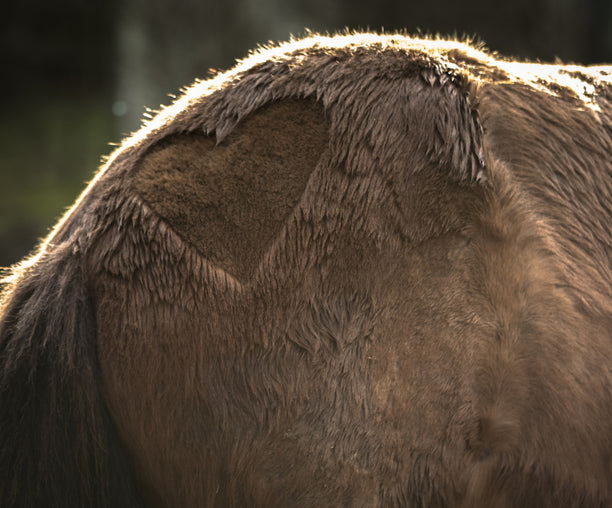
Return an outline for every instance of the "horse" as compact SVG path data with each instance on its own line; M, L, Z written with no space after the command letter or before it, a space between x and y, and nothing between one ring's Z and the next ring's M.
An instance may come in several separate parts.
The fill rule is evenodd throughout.
M5 272L0 308L0 498L4 507L426 506L431 507L605 507L612 503L612 67L519 63L462 41L355 33L326 37L316 35L256 51L232 69L196 83L123 142L32 256Z

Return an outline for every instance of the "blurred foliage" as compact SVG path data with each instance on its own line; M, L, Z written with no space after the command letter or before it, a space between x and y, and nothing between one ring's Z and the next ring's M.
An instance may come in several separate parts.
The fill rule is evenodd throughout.
M170 101L169 95L198 78L207 78L210 69L227 69L259 44L287 39L290 35L304 35L304 28L331 33L345 29L364 29L472 36L503 54L523 58L588 63L612 61L612 0L516 0L502 3L480 0L415 2L408 0L226 0L214 2L210 0L66 0L54 3L35 0L5 4L0 22L0 64L4 74L0 85L4 101L0 116L0 267L14 263L29 252L79 194L98 167L101 157L110 153L109 143L117 143L123 135L137 129L146 106L155 108Z
M16 261L32 249L37 238L45 234L84 188L85 182L91 179L103 153L108 153L111 149L104 144L116 137L115 124L103 101L80 97L72 97L68 100L57 100L51 103L40 100L24 101L22 108L3 115L0 125L0 162L2 169L2 183L0 187L0 266Z
M32 250L40 237L44 236L84 187L84 182L92 178L102 156L110 152L109 142L119 142L120 136L110 107L114 93L116 78L114 62L116 52L115 5L113 0L68 1L56 3L25 0L3 5L3 14L0 18L0 65L4 72L0 84L3 100L0 121L0 267L12 264Z

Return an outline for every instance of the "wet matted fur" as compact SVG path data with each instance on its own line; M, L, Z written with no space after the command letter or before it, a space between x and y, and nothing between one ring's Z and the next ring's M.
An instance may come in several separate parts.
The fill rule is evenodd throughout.
M3 506L223 506L606 507L612 498L612 68L516 64L459 43L362 34L330 38L314 37L256 53L231 71L195 85L119 148L32 258L15 267L4 282L0 328L0 499Z

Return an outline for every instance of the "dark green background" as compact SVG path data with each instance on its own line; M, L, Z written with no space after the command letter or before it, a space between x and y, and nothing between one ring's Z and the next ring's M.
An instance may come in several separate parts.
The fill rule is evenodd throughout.
M226 69L258 44L287 39L290 34L302 35L305 29L333 32L347 28L449 34L474 36L504 55L547 61L590 63L612 62L612 0L517 0L502 2L479 1L309 0L224 0L220 1L172 0L69 0L58 2L24 0L3 6L0 24L0 88L3 101L0 119L0 267L12 264L28 253L74 200L97 169L102 156L109 154L123 135L137 129L146 106L156 109L197 77L205 78L211 69Z

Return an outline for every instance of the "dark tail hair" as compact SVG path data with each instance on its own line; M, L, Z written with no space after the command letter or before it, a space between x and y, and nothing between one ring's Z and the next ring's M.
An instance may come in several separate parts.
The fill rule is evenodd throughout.
M51 254L41 254L36 261L17 269L5 280L0 302L0 504L4 507L135 507L141 505L127 460L103 400L97 359L95 314L87 287L87 280L80 255L69 248L56 246Z

